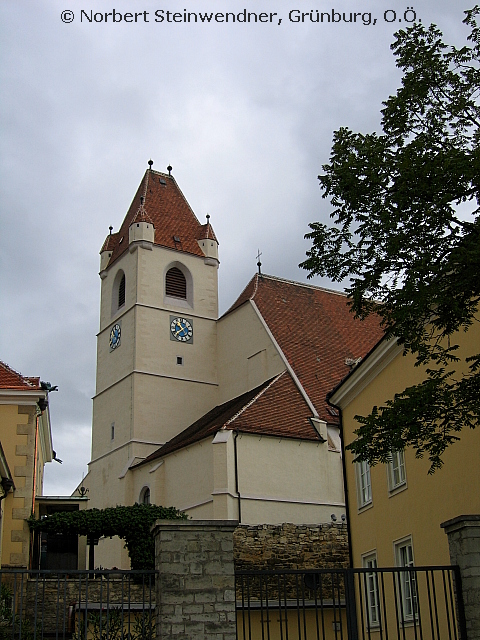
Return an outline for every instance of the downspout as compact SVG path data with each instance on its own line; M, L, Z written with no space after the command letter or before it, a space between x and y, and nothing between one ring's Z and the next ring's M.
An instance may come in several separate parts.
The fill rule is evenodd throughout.
M342 465L342 470L344 490L345 504L347 520L347 535L348 539L349 561L350 568L353 568L353 556L352 541L350 525L349 493L348 488L346 468L346 463L345 448L343 434L343 417L342 410L337 406L330 402L327 395L327 403L339 412L340 422L340 433Z
M35 433L34 462L33 469L33 481L32 510L32 516L35 517L35 502L37 479L37 464L38 442L39 420L39 416L36 412ZM34 551L34 546L35 532L31 530L30 535L30 548L29 567L32 567Z
M241 516L241 498L239 490L238 471L238 464L237 443L238 431L234 429L234 457L235 479L235 490L237 495L238 503L238 523L240 524L242 519Z
M34 457L33 480L33 485L32 508L32 514L35 515L35 498L36 494L37 474L37 464L38 442L39 415L36 415L35 438Z

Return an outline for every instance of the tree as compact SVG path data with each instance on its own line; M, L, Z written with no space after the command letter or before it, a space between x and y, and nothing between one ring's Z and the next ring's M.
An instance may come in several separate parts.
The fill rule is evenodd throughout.
M91 536L95 538L117 536L125 540L125 546L129 553L132 569L139 570L155 569L155 544L151 529L157 519L184 520L188 517L173 507L165 507L149 504L136 504L129 506L120 506L102 509L93 509L68 512L58 512L38 520L32 515L27 521L32 531L41 531L52 534L71 534Z
M454 332L467 330L478 318L480 294L480 150L480 29L477 25L480 7L465 12L465 23L470 29L466 47L458 48L444 44L442 34L434 24L427 28L418 23L396 33L391 47L403 74L401 87L382 104L382 133L360 134L343 127L334 133L330 160L319 177L324 198L331 199L333 226L312 222L307 237L313 244L301 266L309 271L309 277L318 274L340 282L349 276L348 293L354 313L360 318L374 312L380 314L387 339L397 338L407 352L415 353L416 365L427 368L423 383L407 388L382 407L375 407L369 416L355 416L360 425L356 432L357 439L349 446L358 461L386 462L393 451L412 446L418 458L428 454L431 473L442 465L442 454L457 438L461 428L478 426L480 413L480 353L469 354L466 372L461 373ZM459 215L461 205L471 208L468 215Z

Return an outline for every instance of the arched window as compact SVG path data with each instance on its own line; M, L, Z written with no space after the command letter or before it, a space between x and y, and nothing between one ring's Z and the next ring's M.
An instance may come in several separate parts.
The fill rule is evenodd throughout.
M173 267L167 271L165 282L165 291L167 296L183 299L187 300L187 284L185 276L178 267Z
M112 296L112 316L125 306L126 298L126 277L124 271L120 269L116 274L113 285Z
M140 503L143 504L150 504L150 491L149 487L144 487L140 493Z
M125 275L124 273L119 283L118 298L118 308L122 307L125 303L125 290L126 280Z

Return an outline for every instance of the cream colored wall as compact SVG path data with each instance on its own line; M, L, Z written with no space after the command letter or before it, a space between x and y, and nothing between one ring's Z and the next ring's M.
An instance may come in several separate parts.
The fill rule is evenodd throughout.
M345 510L344 505L340 454L328 450L327 443L308 442L299 440L239 434L237 441L238 469L238 481L239 491L242 497L242 522L253 524L269 523L274 524L289 522L300 524L305 523L329 522L333 512L339 519Z
M286 367L251 304L247 302L235 311L220 319L217 326L218 340L218 376L221 383L219 399L220 404L249 390L283 371Z
M286 439L239 434L237 440L239 490L241 495L242 522L252 524L293 522L298 523L329 522L333 513L340 519L344 509L340 454L328 450L327 445ZM149 465L143 465L134 471L135 495L139 496L143 486L150 486L152 502L166 506L172 505L187 512L192 518L238 519L238 502L235 485L234 432L228 432L226 441L215 443L210 438L164 457L160 467L158 460Z
M372 505L359 513L357 505L355 465L350 452L346 453L347 480L349 491L350 523L355 566L361 566L361 554L376 549L379 566L390 566L394 564L394 541L412 535L414 558L416 565L450 564L447 536L440 527L441 522L462 514L480 513L480 433L464 428L459 434L461 440L448 448L443 457L444 466L432 475L428 475L429 465L428 459L416 459L411 449L405 450L405 459L407 488L394 495L389 495L386 465L380 464L371 469L372 495ZM422 380L422 369L414 367L414 357L398 355L343 411L343 419L345 443L349 444L353 438L353 430L357 425L354 420L355 415L368 415L374 405L380 406L397 392ZM463 345L458 355L466 355L467 340L472 354L474 345L480 345L480 328L477 323L468 333L460 336Z

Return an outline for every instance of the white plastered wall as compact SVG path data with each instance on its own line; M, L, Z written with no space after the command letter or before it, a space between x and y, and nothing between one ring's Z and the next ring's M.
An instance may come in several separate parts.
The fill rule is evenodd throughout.
M225 402L257 386L285 370L285 366L280 355L271 340L251 304L248 302L219 320L217 329L218 341L218 373L220 384L220 403Z

